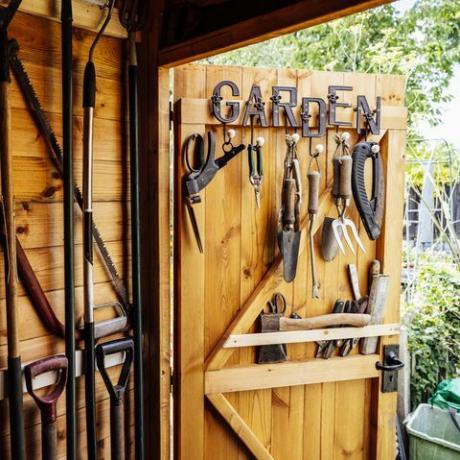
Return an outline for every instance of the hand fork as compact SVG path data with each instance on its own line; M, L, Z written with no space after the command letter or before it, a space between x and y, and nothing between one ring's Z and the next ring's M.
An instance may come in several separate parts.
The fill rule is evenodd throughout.
M350 204L352 193L351 183L352 165L352 158L348 155L333 158L334 174L334 183L333 194L338 212L338 217L333 221L332 225L333 233L339 248L344 255L345 253L344 247L342 243L339 229L340 227L345 240L353 253L355 252L351 239L348 233L348 227L352 230L353 237L362 251L365 252L365 249L360 239L354 222L346 217L346 211Z

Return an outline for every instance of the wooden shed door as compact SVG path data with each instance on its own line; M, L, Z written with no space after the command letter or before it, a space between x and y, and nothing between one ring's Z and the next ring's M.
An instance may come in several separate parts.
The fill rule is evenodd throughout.
M256 331L258 315L274 292L282 292L287 299L288 311L307 317L330 313L335 299L352 299L346 271L349 262L357 265L362 290L366 290L368 265L375 257L381 260L383 272L391 276L390 291L386 306L385 324L399 323L400 263L403 207L403 181L405 138L404 82L401 77L392 76L208 66L186 66L175 70L175 223L175 402L176 456L184 460L257 458L283 460L312 459L395 459L396 393L381 393L380 388L381 375L374 366L381 358L382 343L398 343L398 335L381 338L378 354L363 356L356 349L347 358L315 359L315 343L288 344L289 361L271 365L255 364L255 347L231 348L234 337ZM350 86L352 90L338 91L339 102L350 103L352 107L337 109L337 119L353 122L351 144L357 140L354 108L358 95L364 95L374 109L377 95L381 97L381 134L372 138L380 141L387 185L384 228L377 242L369 241L353 204L349 213L358 228L367 253L339 255L333 262L325 263L319 256L320 230L315 236L321 291L320 299L311 299L311 278L306 228L307 206L306 176L308 157L308 139L302 138L299 147L304 193L302 210L303 226L297 275L293 283L284 282L276 238L285 151L285 128L256 128L255 136L264 136L264 173L261 208L257 209L253 190L248 179L247 152L243 152L220 171L201 195L201 203L194 206L204 245L203 255L198 250L181 191L184 170L182 148L188 135L214 130L216 137L216 156L221 154L223 127L210 113L210 98L216 85L223 80L231 80L239 87L240 97L223 93L224 99L241 99L241 113L253 83L260 86L270 126L272 87L276 85L297 87L298 97L318 97L327 101L329 85ZM320 206L316 231L325 216L337 216L331 197L331 158L335 150L335 128L328 125L327 136L312 142L325 144L325 152L320 158L322 176ZM241 117L232 125L238 132L234 144L248 143L249 128L241 126ZM297 106L295 114L300 121L300 110Z

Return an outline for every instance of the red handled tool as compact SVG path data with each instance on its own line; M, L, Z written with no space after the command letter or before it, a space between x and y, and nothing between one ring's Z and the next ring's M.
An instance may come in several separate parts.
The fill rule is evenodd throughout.
M42 428L42 460L57 460L57 430L56 426L57 414L57 402L65 388L67 380L68 368L68 359L63 355L58 355L39 360L24 367L24 373L27 389L39 408L41 414ZM57 372L57 380L51 392L44 396L39 396L35 391L33 387L34 378L46 373L52 371Z

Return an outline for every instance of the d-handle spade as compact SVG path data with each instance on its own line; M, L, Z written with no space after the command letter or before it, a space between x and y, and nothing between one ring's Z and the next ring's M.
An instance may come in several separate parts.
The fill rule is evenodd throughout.
M24 369L24 373L27 390L36 403L41 413L42 431L42 460L57 460L57 431L56 427L57 413L56 409L58 400L64 390L67 381L68 365L68 359L63 355L48 357L27 365ZM43 374L53 371L57 373L57 380L51 392L43 396L39 396L35 391L33 385L34 379Z
M130 338L123 338L104 343L98 344L96 348L96 359L97 365L110 397L110 423L111 445L111 460L124 460L126 457L125 438L124 419L124 397L128 383L134 352L134 341ZM115 385L106 371L106 357L116 353L125 353L125 359L119 377L118 381Z

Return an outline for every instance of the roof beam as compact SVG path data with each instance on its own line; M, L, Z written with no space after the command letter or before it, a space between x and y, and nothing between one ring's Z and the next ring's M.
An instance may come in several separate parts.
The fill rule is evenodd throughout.
M394 0L349 0L345 2L341 0L302 0L297 3L238 23L203 35L195 37L161 49L159 55L159 66L171 67L184 64L213 55L256 43L288 33L320 24L335 19L392 2Z

